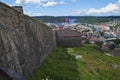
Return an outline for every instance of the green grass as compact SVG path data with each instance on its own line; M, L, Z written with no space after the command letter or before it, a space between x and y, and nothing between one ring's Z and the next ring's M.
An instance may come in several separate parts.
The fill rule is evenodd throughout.
M81 47L68 48L56 47L52 52L43 62L39 67L35 69L33 73L28 79L29 80L42 80L42 79L46 80L48 77L48 80L120 80L120 60L115 57L111 57L107 56L104 54L99 52L91 47L95 45L90 45L86 44ZM80 58L74 58L77 56L83 56Z

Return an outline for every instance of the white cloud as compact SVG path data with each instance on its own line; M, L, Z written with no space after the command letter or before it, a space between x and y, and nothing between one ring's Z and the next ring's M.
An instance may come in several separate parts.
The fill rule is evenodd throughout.
M66 4L65 1L66 0L55 1L57 0L16 0L15 3L18 4L36 4L40 6L40 5L46 7L59 5L57 4Z
M29 12L23 12L27 15L32 16L41 16L46 14L38 12L37 12L27 11Z
M50 6L54 6L58 4L58 3L53 1L49 1L45 4L42 5L46 7Z
M69 15L74 16L85 15L87 11L88 10L72 10L69 14Z
M21 0L16 0L15 2L16 4L20 4L21 2Z
M95 13L99 14L104 13L108 13L113 12L119 9L119 7L115 4L109 3L108 5L102 8L98 9L93 9L95 8L89 9L87 13L90 14Z
M27 11L29 12L24 12L24 14L29 15L31 15L31 11Z
M120 0L117 1L120 2Z
M109 4L103 7L98 9L94 8L93 8L86 10L72 10L71 14L76 15L100 15L105 14L103 15L110 14L116 14L120 13L120 0L117 1L117 2L113 4L114 3L109 3Z
M31 3L39 4L41 1L42 0L25 0L25 2L26 4Z
M18 4L39 4L44 0L16 0L15 3Z
M62 1L60 1L59 4L66 4L66 2Z

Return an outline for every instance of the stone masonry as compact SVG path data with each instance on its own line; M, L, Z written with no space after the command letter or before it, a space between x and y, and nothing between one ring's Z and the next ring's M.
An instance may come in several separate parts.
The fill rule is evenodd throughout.
M12 8L13 8L18 11L18 12L23 13L23 7L21 6L12 6Z
M36 67L37 66L41 63L44 59L51 51L55 46L55 38L54 34L51 29L44 24L31 18L31 17L25 15L18 12L12 8L0 2L0 67L8 68L11 70L12 70L17 73L25 79L29 76Z

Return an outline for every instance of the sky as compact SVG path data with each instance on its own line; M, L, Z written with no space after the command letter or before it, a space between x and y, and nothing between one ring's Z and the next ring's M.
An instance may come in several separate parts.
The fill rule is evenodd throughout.
M9 5L10 6L21 6L19 5L23 6L24 12L24 14L26 14L30 16L120 16L120 0L0 0L0 1Z

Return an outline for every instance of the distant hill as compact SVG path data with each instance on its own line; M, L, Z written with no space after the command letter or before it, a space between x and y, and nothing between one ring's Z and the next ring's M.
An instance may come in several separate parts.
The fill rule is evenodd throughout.
M43 22L64 22L65 21L64 17L60 17L48 16L33 16L32 18L39 20Z
M98 23L102 23L111 21L116 20L120 20L120 16L82 16L84 17L80 17L76 19L76 22L85 23L91 23L89 24Z
M97 23L106 22L116 19L120 20L120 16L56 16L58 17L50 16L32 16L32 18L45 22L65 22L65 18L76 19L76 22L85 23Z
M67 48L60 47L56 47L53 51L48 57L38 68L34 70L33 74L30 76L28 80L43 80L41 79L48 80L120 80L120 56L114 57L108 56L103 53L97 51L92 47L97 47L96 45L86 44L81 47Z

